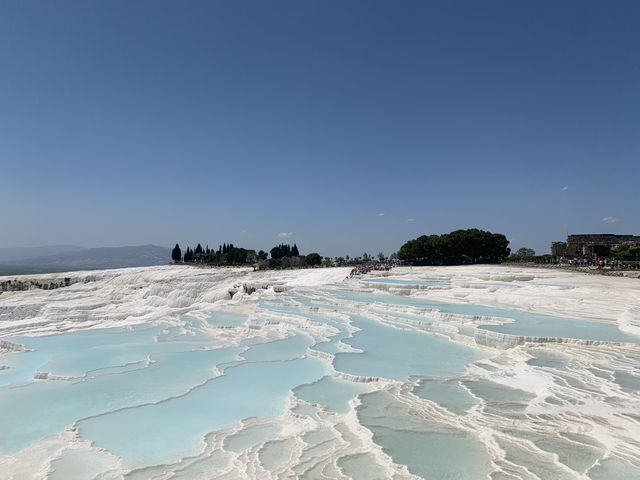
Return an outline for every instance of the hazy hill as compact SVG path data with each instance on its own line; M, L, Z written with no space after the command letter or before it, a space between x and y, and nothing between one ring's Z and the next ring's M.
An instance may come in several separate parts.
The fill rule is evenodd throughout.
M117 268L168 264L171 260L171 248L152 245L138 246L91 248L72 251L62 251L54 254L4 261L0 261L0 275L55 272Z
M21 261L25 259L62 254L87 250L87 248L73 245L49 245L51 246L28 247L0 248L0 263L4 263L16 261L16 260Z

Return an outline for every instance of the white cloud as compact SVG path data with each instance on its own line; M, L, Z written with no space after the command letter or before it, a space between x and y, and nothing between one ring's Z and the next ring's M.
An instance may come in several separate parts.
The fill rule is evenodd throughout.
M247 233L247 230L241 230L241 233Z
M617 218L609 216L603 218L602 221L606 223L613 223L617 222Z
M293 234L293 232L282 232L277 235L278 238L282 239L291 237Z
M416 220L413 218L409 218L405 221L409 222L413 222Z
M567 186L563 186L561 189L561 191L568 191L569 189L569 187Z
M384 216L386 214L384 213L379 213L376 215L380 216Z

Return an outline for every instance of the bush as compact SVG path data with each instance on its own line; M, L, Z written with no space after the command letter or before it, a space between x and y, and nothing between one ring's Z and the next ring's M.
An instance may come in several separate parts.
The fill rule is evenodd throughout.
M282 260L279 258L271 258L269 261L269 268L276 269L278 269L282 267Z

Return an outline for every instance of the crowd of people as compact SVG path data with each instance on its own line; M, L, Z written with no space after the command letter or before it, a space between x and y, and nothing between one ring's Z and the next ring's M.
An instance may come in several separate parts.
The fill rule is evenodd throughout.
M594 257L595 258L579 258L575 257L571 258L565 257L558 257L557 259L558 263L571 266L586 267L597 267L598 269L602 269L606 268L622 270L629 270L640 269L640 264L637 262L625 262L619 259L606 259Z

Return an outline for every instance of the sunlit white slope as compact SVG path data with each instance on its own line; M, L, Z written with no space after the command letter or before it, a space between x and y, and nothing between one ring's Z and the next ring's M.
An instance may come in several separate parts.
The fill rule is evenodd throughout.
M17 335L37 335L89 328L99 328L130 325L162 319L167 320L175 319L185 313L213 308L216 302L230 299L229 291L239 284L241 293L233 300L241 301L243 284L258 285L260 295L273 294L273 288L261 288L277 285L313 287L343 281L349 272L349 268L331 268L253 272L251 268L199 268L188 266L170 265L166 266L25 276L16 277L22 279L36 278L42 281L69 278L72 285L54 290L34 290L15 292L5 292L0 295L0 338Z

